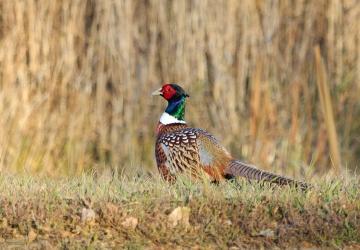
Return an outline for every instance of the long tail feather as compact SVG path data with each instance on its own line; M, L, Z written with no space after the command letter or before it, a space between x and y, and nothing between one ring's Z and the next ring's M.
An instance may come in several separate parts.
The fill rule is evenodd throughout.
M227 169L226 170L226 175L232 177L241 176L251 180L265 181L273 183L280 185L293 185L300 188L300 189L305 190L309 188L310 186L304 182L296 181L292 179L275 174L262 170L259 169L254 166L244 163L238 160L235 160L231 161Z

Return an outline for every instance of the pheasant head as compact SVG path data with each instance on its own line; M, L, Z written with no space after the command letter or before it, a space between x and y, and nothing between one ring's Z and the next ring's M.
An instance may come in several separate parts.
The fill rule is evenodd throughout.
M160 119L160 123L166 125L176 123L185 123L184 119L186 98L190 96L178 85L173 83L171 84L165 84L159 89L153 92L152 95L159 95L163 97L168 103L168 105Z

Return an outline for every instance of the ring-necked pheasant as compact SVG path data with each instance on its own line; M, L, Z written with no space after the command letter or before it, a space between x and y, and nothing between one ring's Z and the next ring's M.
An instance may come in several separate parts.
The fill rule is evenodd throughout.
M163 178L170 182L175 181L177 173L189 171L192 176L198 176L205 172L213 181L217 182L222 179L231 179L240 176L248 179L261 180L283 185L294 185L303 189L307 189L307 184L302 182L296 181L282 176L267 172L233 158L230 154L217 140L214 136L202 129L189 127L184 120L186 98L190 96L177 84L165 84L159 89L153 92L152 95L159 95L168 101L168 105L165 111L161 116L156 129L157 136L155 148L156 159L158 168Z

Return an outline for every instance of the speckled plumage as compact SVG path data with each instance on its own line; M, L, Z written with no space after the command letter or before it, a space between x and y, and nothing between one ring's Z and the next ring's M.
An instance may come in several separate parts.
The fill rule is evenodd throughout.
M248 179L267 181L283 185L294 184L303 188L307 188L305 183L295 181L291 179L261 170L253 166L232 158L226 149L209 133L201 129L188 127L186 124L175 124L165 125L159 124L155 150L156 159L159 170L165 180L174 181L178 173L182 173L187 171L193 176L199 176L202 172L207 174L212 181L220 181L221 179L238 176L244 177Z
M158 134L155 149L155 153L158 167L163 176L167 180L172 180L176 178L176 174L190 170L190 173L194 176L200 175L202 170L208 173L213 180L220 180L222 177L222 173L226 165L230 162L231 158L230 154L225 150L211 134L201 129L188 127L186 124L174 124L166 125L158 124Z

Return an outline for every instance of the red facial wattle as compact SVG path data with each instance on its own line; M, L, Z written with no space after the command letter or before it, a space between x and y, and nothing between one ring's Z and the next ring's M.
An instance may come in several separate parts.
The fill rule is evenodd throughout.
M175 93L176 95L176 90L169 85L171 84L167 84L162 87L162 91L161 91L163 96L166 100L170 100L173 96Z

